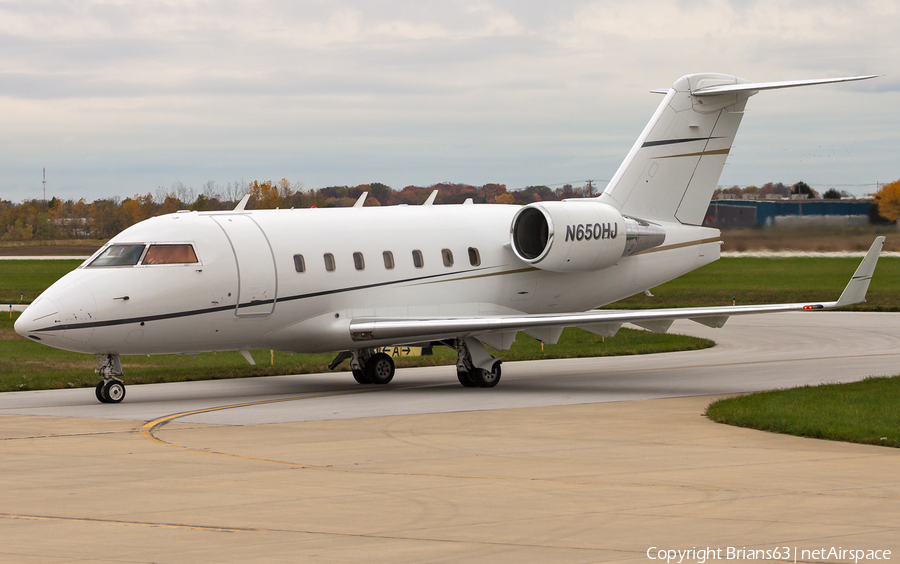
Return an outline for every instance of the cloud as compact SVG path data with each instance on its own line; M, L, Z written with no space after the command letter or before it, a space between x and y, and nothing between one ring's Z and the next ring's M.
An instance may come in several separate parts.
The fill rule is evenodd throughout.
M121 194L123 182L150 189L177 181L197 185L211 179L291 176L311 186L378 180L397 186L451 180L523 185L611 175L659 101L647 91L669 85L685 73L708 71L732 73L754 81L889 72L900 62L900 2L887 0L856 3L700 0L673 2L653 1L451 1L445 2L337 0L333 1L191 2L6 2L0 5L0 101L8 111L0 113L0 164L6 174L0 181L0 197L18 200L33 184L34 171L46 166L71 171L70 184L90 197ZM782 147L805 144L805 134L827 139L852 127L896 132L898 78L890 76L876 81L755 97L737 143L757 151L737 150L722 179L738 183L765 182L790 173L791 153L784 157L767 139L777 138ZM896 134L885 133L878 146L856 146L872 160L867 166L818 164L820 169L845 180L870 174L889 175L896 160ZM797 131L782 127L796 118Z

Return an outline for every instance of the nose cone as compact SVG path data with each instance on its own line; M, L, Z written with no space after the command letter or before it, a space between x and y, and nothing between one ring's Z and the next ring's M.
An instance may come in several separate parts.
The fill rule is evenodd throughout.
M16 321L14 327L15 331L24 337L28 337L36 340L40 340L40 335L35 333L40 329L53 325L59 318L59 309L55 303L49 299L44 297L39 297L36 301L29 305Z

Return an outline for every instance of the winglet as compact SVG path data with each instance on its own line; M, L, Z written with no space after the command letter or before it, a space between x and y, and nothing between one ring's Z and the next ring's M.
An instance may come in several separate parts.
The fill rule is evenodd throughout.
M244 211L250 197L250 194L246 194L240 201L236 206L233 211Z
M834 307L841 307L865 302L865 296L885 240L885 236L879 236L875 240L836 303Z
M438 190L434 190L429 196L425 202L424 202L423 206L431 206L433 205L438 194Z
M368 192L363 192L353 206L353 207L357 208L359 207L363 207L363 206L368 194Z

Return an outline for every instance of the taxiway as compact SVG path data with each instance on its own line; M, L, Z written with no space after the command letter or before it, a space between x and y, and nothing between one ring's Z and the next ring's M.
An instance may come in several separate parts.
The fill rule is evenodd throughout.
M787 437L715 424L700 415L714 395L900 372L900 314L821 313L735 317L720 331L680 322L672 330L713 337L720 345L708 350L647 356L508 363L497 389L462 389L450 368L401 370L389 387L360 387L345 373L129 387L124 404L98 405L90 389L1 394L0 402L0 562L322 561L327 562L551 562L647 561L647 548L829 546L899 550L895 508L900 497L900 457L895 449Z

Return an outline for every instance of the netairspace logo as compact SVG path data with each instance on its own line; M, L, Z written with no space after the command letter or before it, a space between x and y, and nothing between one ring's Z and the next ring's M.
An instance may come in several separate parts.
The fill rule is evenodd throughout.
M862 561L890 560L891 550L857 549L844 549L840 547L836 547L813 549L800 549L796 547L778 547L771 549L754 549L743 547L707 548L675 549L661 549L657 547L651 547L646 550L648 559L653 560L664 561L668 564L676 564L689 563L704 564L708 561L722 560L726 561L741 560L776 560L793 562L815 560L832 560L851 561L857 564Z

